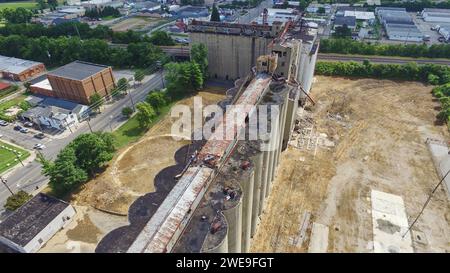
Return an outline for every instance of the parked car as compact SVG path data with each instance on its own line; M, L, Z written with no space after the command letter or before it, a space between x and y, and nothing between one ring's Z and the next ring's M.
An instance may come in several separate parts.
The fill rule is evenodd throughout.
M0 120L0 126L7 126L9 123L3 120Z
M22 133L28 133L29 129L27 128L21 128L20 131Z
M35 144L33 148L35 149L42 150L46 148L46 146L42 144L38 143L39 144Z
M15 125L14 128L14 130L19 131L23 128L19 125Z
M24 126L28 127L32 127L33 125L33 123L31 122L24 122Z
M34 138L41 139L45 138L45 134L41 133L39 133L33 136L36 137Z

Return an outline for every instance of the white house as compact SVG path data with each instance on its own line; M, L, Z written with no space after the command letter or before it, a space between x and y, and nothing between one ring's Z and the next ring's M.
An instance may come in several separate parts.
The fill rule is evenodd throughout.
M10 215L4 221L0 223L0 249L10 252L35 253L51 238L61 229L65 228L72 220L76 212L74 208L68 203L42 193L39 193Z
M70 126L77 124L84 115L88 109L88 106L54 98L41 96L45 98L37 104L37 106L21 114L21 117L26 120L45 126L49 128L53 128L59 130L64 130ZM35 96L29 96L32 98Z

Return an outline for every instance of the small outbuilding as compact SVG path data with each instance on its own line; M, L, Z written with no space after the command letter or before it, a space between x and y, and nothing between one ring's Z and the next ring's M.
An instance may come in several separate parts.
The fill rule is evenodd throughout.
M52 237L61 229L67 226L71 221L76 212L74 208L68 203L51 196L41 193L39 193L0 223L0 248L9 252L15 252L32 253L36 252Z

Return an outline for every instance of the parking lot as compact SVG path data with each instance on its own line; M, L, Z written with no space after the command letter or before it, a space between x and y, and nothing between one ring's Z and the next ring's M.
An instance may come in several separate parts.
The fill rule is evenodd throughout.
M420 18L414 13L410 13L415 23L424 36L426 35L430 36L430 41L427 42L427 44L439 44L438 38L441 36L436 30L432 30L430 29L440 23L432 22L426 22L421 18Z
M51 141L51 137L46 134L43 139L39 139L33 136L41 132L32 128L28 128L28 133L23 133L17 130L14 130L15 125L17 124L24 128L23 123L17 122L15 123L10 123L6 126L0 126L0 131L1 139L11 142L28 149L32 150L36 144L45 144Z

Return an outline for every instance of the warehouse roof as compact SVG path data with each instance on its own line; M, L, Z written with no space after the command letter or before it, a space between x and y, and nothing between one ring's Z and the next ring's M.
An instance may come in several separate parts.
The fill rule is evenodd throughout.
M75 61L48 73L50 75L77 80L83 80L100 72L108 68L108 66L79 61Z
M356 25L356 17L354 16L338 16L334 18L336 19L335 20L334 24L338 26L348 25L346 26L351 27L357 26Z
M0 223L0 236L1 236L23 247L27 244L65 209L71 205L56 198L38 192L38 194L8 217L4 221Z
M373 12L359 11L352 11L346 10L348 11L344 11L344 16L346 17L351 16L355 16L357 20L368 20L375 19L375 16Z
M0 71L16 74L19 74L25 71L38 65L39 65L43 64L38 62L27 60L19 59L17 58L4 56L0 55Z
M450 9L445 9L429 8L425 8L424 7L423 12L441 13L445 13L450 14Z

